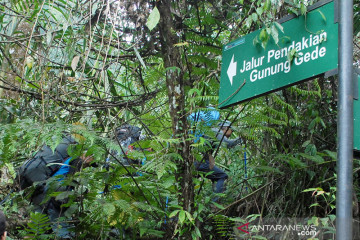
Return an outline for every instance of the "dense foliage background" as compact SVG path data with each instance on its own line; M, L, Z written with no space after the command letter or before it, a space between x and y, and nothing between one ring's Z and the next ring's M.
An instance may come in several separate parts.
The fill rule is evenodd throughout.
M58 199L68 198L66 218L77 226L76 235L78 239L111 239L111 232L121 232L114 239L192 238L211 239L227 239L234 236L233 227L261 217L314 217L313 221L333 219L335 214L336 156L337 79L321 77L221 111L221 119L229 119L235 128L234 137L244 138L244 144L231 150L221 149L216 158L217 164L229 173L227 188L215 212L211 203L212 183L194 172L193 162L201 157L201 144L194 144L187 118L189 114L218 104L218 95L222 46L230 41L260 28L266 29L262 42L276 36L278 29L273 27L274 21L288 14L306 14L306 6L317 1L289 0L245 0L213 1L181 0L2 0L0 4L0 130L1 198L10 197L2 206L9 219L9 234L12 239L28 237L54 239L43 216L35 215L24 192L14 191L15 169L45 143L55 147L64 131L80 134L85 138L83 143L94 155L98 166L87 168L73 176L81 184L72 192L51 194ZM133 151L134 158L146 158L146 164L139 169L129 168L116 164L110 169L105 168L105 162L111 150L122 151L113 139L114 129L125 123L132 124L143 128L147 138L139 143L143 148L152 147L152 152ZM354 65L359 66L358 23L354 26ZM358 215L358 183L355 177L354 214ZM359 1L354 2L355 23L359 21ZM121 189L103 192L115 185L122 185ZM354 175L359 171L359 162L355 160ZM133 172L142 171L141 176L131 177ZM80 128L72 123L82 123L87 129Z

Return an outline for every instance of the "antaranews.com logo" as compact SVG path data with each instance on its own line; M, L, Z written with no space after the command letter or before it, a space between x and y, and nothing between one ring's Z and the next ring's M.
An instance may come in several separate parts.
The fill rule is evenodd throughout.
M248 222L238 223L233 226L233 232L227 236L231 235L230 239L265 239L269 240L274 239L290 239L294 240L313 239L335 239L335 218L322 218L312 217L310 218L279 218L265 219L265 218L253 220ZM356 223L359 226L359 221L354 220L354 229L360 229L355 227Z
M275 232L277 233L282 232L286 232L291 234L292 235L294 234L300 236L316 236L318 232L316 226L314 225L304 225L300 224L294 225L282 225L276 224L278 225L266 224L250 225L250 223L246 223L236 228L239 230L247 234L254 233L258 234L260 233Z

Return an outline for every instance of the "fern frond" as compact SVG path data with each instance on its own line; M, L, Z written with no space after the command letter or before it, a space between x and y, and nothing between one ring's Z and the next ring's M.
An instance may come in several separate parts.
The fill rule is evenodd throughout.
M293 93L296 93L300 95L301 96L309 97L312 96L317 97L321 97L321 90L319 85L317 81L314 81L314 84L317 89L318 90L306 90L302 89L298 86L293 86L290 88Z
M297 113L296 112L293 106L287 103L278 96L278 95L274 93L270 95L272 96L272 98L276 104L278 104L289 111L296 120L298 119Z
M51 229L51 224L47 215L39 212L32 212L34 213L30 213L30 221L27 225L27 227L25 230L27 233L27 237L31 239L49 239L46 233L47 231Z
M217 102L219 98L218 96L196 96L195 99L199 101L208 101Z

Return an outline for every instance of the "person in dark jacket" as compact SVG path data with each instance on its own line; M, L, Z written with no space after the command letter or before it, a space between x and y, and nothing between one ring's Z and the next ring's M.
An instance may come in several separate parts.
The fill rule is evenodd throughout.
M208 140L210 148L204 154L204 158L202 162L195 162L195 166L196 170L204 172L212 172L208 175L206 177L211 180L215 183L215 188L214 193L220 193L224 192L225 188L225 181L229 176L221 169L215 165L214 156L213 157L214 152L217 148L219 143L225 143L227 146L227 148L231 148L237 145L242 143L241 137L233 140L229 139L232 134L233 130L229 121L225 121L220 123L219 123L217 128L212 128L212 130L215 134L217 141L213 141L207 136L202 136ZM218 201L218 196L213 199L214 202Z
M63 181L68 175L72 175L84 168L90 165L93 160L93 156L86 156L86 152L78 158L71 161L71 158L66 161L56 173L52 176L53 180L46 184L44 194L42 200L44 200L46 194L50 192L64 192L73 190L74 186L63 185ZM73 239L73 233L71 232L72 226L66 222L60 221L59 222L59 218L64 217L64 213L67 209L61 206L66 203L67 203L68 199L66 198L62 200L55 200L57 199L51 196L50 200L45 203L38 205L38 211L41 207L41 212L45 212L48 216L50 220L52 229L56 236L62 239ZM74 182L73 185L78 183Z

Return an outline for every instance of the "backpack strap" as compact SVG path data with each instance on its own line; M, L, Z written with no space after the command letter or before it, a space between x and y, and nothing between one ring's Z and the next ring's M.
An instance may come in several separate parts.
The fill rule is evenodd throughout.
M68 174L70 169L70 160L73 158L69 157L63 162L63 164L60 168L51 175L51 177L58 176L58 175L62 175L64 176Z

